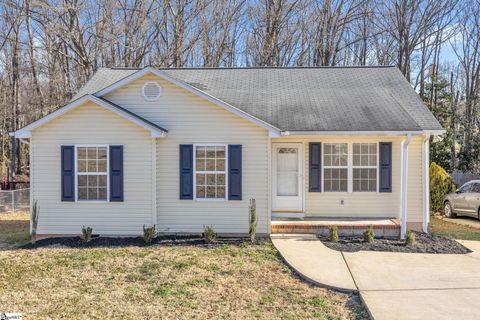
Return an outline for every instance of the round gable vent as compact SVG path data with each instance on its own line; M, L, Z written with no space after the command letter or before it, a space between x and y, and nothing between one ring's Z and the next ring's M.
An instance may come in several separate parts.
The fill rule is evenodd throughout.
M142 89L142 93L145 100L150 101L154 101L158 99L161 95L162 89L160 85L156 82L147 82L143 85Z

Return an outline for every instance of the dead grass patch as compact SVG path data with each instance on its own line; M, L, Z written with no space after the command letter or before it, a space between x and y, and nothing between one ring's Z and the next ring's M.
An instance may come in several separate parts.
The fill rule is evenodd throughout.
M12 246L16 244L24 244L30 240L29 229L29 214L24 212L19 213L10 213L0 214L0 249Z
M457 224L455 223L449 222L437 216L431 216L429 227L429 231L431 234L443 236L450 238L464 240L473 240L480 241L480 230L476 228L470 226Z

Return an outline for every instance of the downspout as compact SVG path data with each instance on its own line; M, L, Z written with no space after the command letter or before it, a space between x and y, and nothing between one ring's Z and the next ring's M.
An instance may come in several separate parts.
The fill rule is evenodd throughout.
M422 226L423 232L428 233L428 226L430 218L430 201L429 170L430 155L429 154L429 146L430 134L427 133L424 138L422 146L422 155L423 163L422 167L423 191L423 217L422 222L423 222Z
M401 218L401 239L405 239L406 232L407 216L407 203L408 181L408 147L410 142L412 138L412 134L408 134L405 140L402 141L401 164L401 189L400 198L401 204L400 202Z

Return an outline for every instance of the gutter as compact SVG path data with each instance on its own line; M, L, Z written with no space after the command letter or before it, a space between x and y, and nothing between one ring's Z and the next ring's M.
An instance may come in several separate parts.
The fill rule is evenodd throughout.
M304 135L302 136L317 135L329 135L333 136L338 135L355 135L390 136L418 135L428 134L429 135L441 135L445 133L445 130L420 130L416 131L283 131L279 134L283 137L288 136L297 136Z

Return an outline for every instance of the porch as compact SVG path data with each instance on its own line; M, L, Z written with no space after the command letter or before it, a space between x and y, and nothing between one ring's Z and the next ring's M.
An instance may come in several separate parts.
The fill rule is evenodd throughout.
M377 235L397 236L401 231L404 236L407 229L427 231L428 221L428 136L387 133L371 135L322 135L314 136L290 135L272 139L271 162L271 233L305 233L328 234L328 228L333 225L337 226L340 235L349 235L360 234L372 224Z
M272 218L271 223L271 234L316 234L322 236L329 236L329 227L337 226L339 236L361 236L368 227L372 226L377 237L395 238L400 236L400 220L391 218L344 218L312 217L307 217L303 218Z

